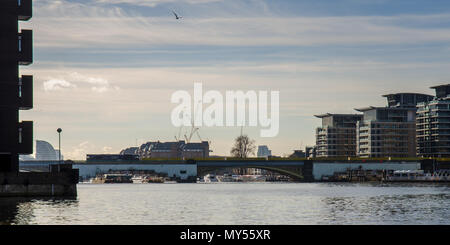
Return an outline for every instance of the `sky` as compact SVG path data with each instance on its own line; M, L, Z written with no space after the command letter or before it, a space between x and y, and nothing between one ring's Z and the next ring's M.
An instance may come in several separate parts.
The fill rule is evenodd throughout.
M315 128L321 125L321 120L313 115L328 113L357 113L354 108L369 106L386 106L383 94L401 92L434 93L429 86L450 83L450 2L445 0L222 0L34 0L33 19L19 24L21 29L34 29L34 64L20 68L20 74L34 74L34 109L20 112L20 120L34 120L34 138L58 145L57 128L62 128L62 151L65 159L84 160L87 153L116 153L125 148L138 145L148 141L173 141L180 130L171 124L170 113L178 105L170 103L171 95L178 90L193 91L194 82L202 82L203 90L234 91L280 91L280 128L278 136L270 138L260 138L260 127L244 127L243 132L255 140L256 145L268 145L274 155L285 156L308 145L315 145ZM202 140L211 141L212 155L229 155L234 139L240 134L241 127L202 127L199 131ZM172 10L184 17L180 20L175 20ZM181 128L182 135L190 128Z

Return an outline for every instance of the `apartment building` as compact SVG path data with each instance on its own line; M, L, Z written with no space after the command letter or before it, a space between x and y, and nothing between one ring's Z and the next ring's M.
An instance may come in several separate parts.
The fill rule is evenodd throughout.
M363 119L357 123L356 131L357 143L357 155L361 157L368 157L372 158L381 157L416 157L416 105L419 103L432 100L432 96L424 94L409 93L386 94L382 97L386 97L388 106L386 107L373 107L373 106L362 108L354 109L363 113Z
M442 85L432 87L430 88L435 89L436 95L431 101L423 102L418 104L417 107L416 137L417 141L417 155L420 157L434 157L439 158L443 157L445 158L450 157L450 84Z
M28 21L32 16L32 0L1 0L0 3L0 172L18 172L19 162L19 154L33 154L33 121L27 121L19 122L19 110L28 110L33 108L33 77L24 75L19 78L19 65L30 65L33 61L33 42L31 30L22 30L18 32L19 27L18 21Z
M316 115L315 116L322 119L322 127L318 127L316 130L316 157L341 157L356 156L356 123L362 119L362 115L356 114L334 114L326 113L328 114Z

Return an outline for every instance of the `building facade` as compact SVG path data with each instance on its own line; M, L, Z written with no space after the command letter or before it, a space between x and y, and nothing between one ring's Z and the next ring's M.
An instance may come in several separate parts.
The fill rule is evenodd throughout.
M290 156L289 154L289 158L306 158L306 152L305 152L302 150L294 150L294 151Z
M181 157L186 159L203 158L208 158L209 156L210 149L209 148L209 142L207 141L201 141L203 142L195 143L187 143L182 146L182 155Z
M129 147L131 148L127 148L123 150L118 154L122 155L140 155L138 154L139 150L139 147Z
M426 102L418 103L417 108L416 136L417 142L417 156L422 157L434 157L438 158L443 157L450 157L450 84L443 85L432 87L431 88L436 90L436 95L433 100Z
M259 147L258 145L257 156L258 157L267 157L272 155L272 153L267 146L268 145L260 145Z
M316 152L317 146L309 146L305 147L305 157L308 158L315 158L316 156Z
M363 119L357 125L357 155L361 157L367 157L371 158L382 157L416 157L416 104L430 100L434 97L425 94L406 93L384 95L387 99L388 107L370 107L355 109L364 114Z
M36 160L59 160L59 151L55 150L53 146L49 143L45 141L40 140L36 140Z
M322 119L322 127L316 128L316 157L341 157L356 156L356 123L362 119L362 115L354 114L334 114L326 113L328 114L316 115L315 116Z
M167 142L158 142L148 142L143 144L137 148L133 147L122 150L120 154L134 154L138 155L140 159L152 158L157 159L179 159L186 158L184 159L201 158L208 158L210 150L208 141L197 142L193 143L186 143L185 141Z
M33 108L33 77L24 75L19 78L19 65L30 65L33 61L32 30L22 30L18 33L18 21L28 21L32 16L32 0L2 0L0 3L0 172L18 172L19 162L19 154L29 154L33 153L33 122L29 121L19 122L19 110L27 110Z

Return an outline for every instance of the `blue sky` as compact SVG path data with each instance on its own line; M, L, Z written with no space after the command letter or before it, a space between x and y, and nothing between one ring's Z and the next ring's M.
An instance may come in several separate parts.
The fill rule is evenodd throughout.
M177 105L169 103L171 94L180 89L191 91L195 82L203 82L203 90L280 90L280 134L274 138L259 138L259 128L244 128L245 132L255 139L257 144L267 144L274 154L281 155L289 154L295 149L314 144L314 130L321 122L312 115L329 112L336 113L355 113L354 108L372 105L384 106L385 102L381 95L396 92L416 92L432 94L431 86L450 82L450 3L446 1L395 0L289 1L250 0L246 1L218 0L34 0L34 18L29 22L21 23L21 27L34 29L34 65L21 68L21 73L35 75L35 109L21 112L21 119L35 121L35 138L45 140L57 145L56 127L63 127L63 153L67 159L84 159L86 153L115 153L126 147L151 140L172 141L179 130L170 124L170 111ZM212 141L213 154L228 155L234 137L240 133L240 128L200 128L201 137ZM180 22L173 18L172 9L184 17Z

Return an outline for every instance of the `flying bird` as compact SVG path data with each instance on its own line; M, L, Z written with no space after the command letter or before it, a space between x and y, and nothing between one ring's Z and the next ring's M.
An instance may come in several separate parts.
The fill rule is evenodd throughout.
M177 15L177 12L176 14L173 10L172 12L177 20L182 18L182 16Z

